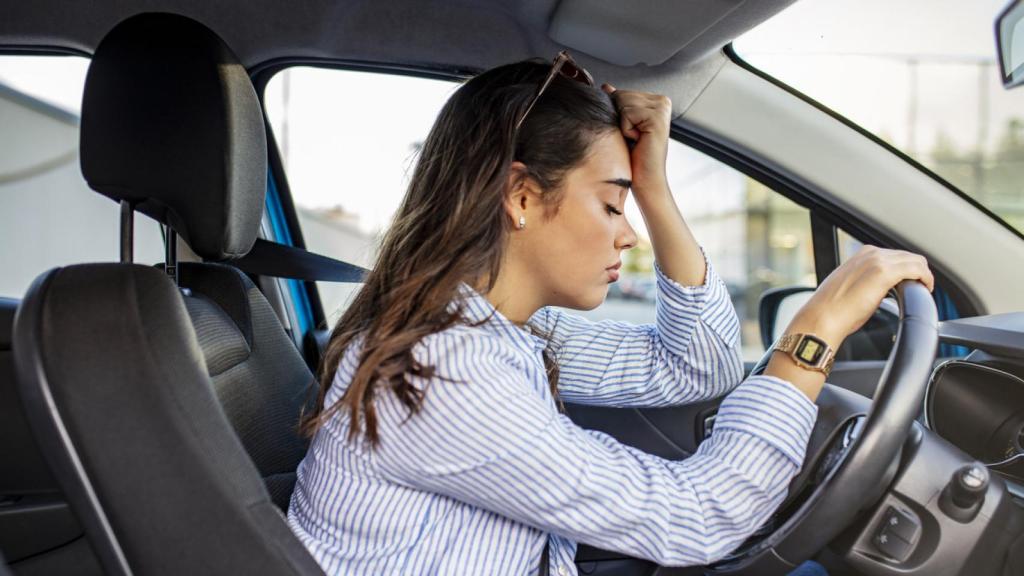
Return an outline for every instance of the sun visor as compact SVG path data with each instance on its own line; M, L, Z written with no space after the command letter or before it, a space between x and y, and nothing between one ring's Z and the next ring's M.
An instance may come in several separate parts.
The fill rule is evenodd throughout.
M613 0L562 0L554 11L548 32L551 39L560 44L620 66L646 65L651 66L660 65L690 45L695 44L703 51L719 48L730 41L739 28L747 29L790 2L769 1L755 10L744 6L744 0L635 0L628 2ZM763 12L770 6L769 15Z

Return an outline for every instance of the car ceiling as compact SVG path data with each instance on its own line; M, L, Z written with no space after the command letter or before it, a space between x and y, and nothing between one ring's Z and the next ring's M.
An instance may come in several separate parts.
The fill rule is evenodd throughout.
M106 31L125 18L140 12L167 11L191 17L214 29L231 46L247 69L282 59L324 59L470 71L534 56L550 58L565 46L600 80L637 82L647 89L668 92L686 69L790 4L793 0L534 0L515 2L496 0L305 0L294 2L275 0L216 1L206 0L91 0L87 2L34 0L25 2L7 2L0 20L0 46L32 48L66 48L91 53Z

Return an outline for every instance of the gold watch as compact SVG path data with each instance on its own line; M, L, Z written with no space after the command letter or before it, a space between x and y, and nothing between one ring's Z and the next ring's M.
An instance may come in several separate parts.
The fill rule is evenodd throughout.
M822 372L827 378L833 367L835 356L835 350L823 340L815 335L806 333L786 334L778 340L772 349L787 353L800 367L810 370Z

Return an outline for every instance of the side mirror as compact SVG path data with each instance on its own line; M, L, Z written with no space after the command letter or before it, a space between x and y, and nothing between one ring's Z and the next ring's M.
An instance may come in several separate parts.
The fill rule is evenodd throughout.
M809 300L815 289L810 287L802 286L791 286L769 289L761 295L759 305L759 319L761 340L765 350L769 349L779 337L805 303Z
M891 298L884 298L878 309L862 328L847 338L837 352L836 361L853 360L883 360L888 359L898 327L899 317L898 304ZM782 334L796 314L811 297L815 289L804 286L773 288L762 294L759 306L759 319L761 340L765 350L769 349Z
M1024 3L1020 0L1014 0L1001 12L996 21L995 28L997 49L1001 75L1004 87L1008 89L1024 83Z

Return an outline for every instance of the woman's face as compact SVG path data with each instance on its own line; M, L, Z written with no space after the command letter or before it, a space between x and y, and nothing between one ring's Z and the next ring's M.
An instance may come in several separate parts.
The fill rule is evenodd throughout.
M515 232L534 286L540 288L542 304L589 310L599 306L606 297L609 283L616 280L618 272L608 270L621 264L621 252L636 245L637 235L623 215L631 178L630 154L624 137L616 130L597 137L591 145L588 155L582 163L567 173L563 180L562 200L557 212L548 220L535 216L540 210L529 210L526 228Z

